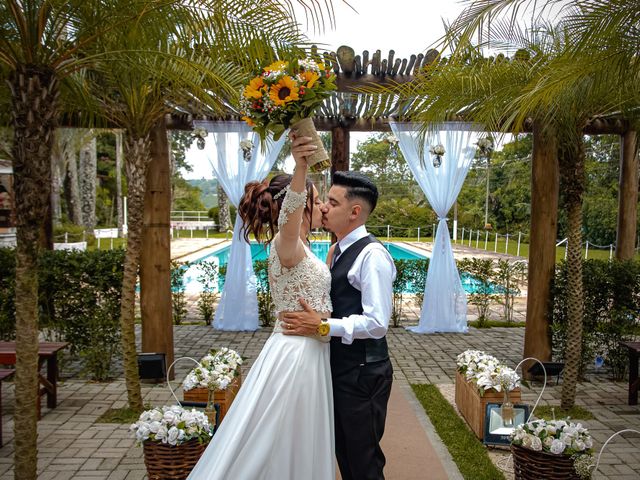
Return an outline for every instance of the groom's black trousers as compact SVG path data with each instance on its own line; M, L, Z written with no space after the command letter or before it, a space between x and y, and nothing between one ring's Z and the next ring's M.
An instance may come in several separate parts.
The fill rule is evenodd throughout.
M389 359L356 367L333 375L332 379L334 404L336 455L341 474L343 480L384 480L383 470L385 463L385 457L379 444L384 432L388 399L391 391L393 370Z

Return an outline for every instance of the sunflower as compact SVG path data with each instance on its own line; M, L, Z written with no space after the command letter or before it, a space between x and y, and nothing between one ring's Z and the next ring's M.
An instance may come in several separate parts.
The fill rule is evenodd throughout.
M308 88L312 88L315 83L319 78L319 76L317 73L310 71L307 70L300 73L299 76L302 82L306 82L306 87Z
M241 119L244 121L251 127L255 126L255 124L253 120L249 117L247 116L243 116Z
M265 72L272 71L281 71L286 69L288 65L288 62L279 60L281 61L276 61L269 65L263 68Z
M269 94L270 98L276 106L283 106L288 103L299 99L299 87L293 78L289 76L283 76L276 84L272 85Z
M251 98L258 99L262 98L263 90L265 87L265 83L261 77L258 76L253 78L245 88L244 93L245 98Z

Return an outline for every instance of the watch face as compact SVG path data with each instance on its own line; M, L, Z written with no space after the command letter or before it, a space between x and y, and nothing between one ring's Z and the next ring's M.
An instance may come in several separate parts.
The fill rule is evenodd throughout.
M328 323L324 322L323 322L319 325L318 326L318 332L321 336L325 336L329 334L330 330L330 327Z

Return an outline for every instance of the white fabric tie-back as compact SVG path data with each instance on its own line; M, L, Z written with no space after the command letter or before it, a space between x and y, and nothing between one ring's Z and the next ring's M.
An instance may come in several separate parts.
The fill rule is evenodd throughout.
M283 135L277 142L267 141L265 148L261 148L259 136L244 122L222 122L196 121L195 125L206 129L210 133L206 138L205 152L217 178L232 204L237 208L247 183L251 181L262 181L270 171L287 137ZM224 286L214 318L213 327L220 330L241 331L253 331L259 328L255 272L254 274L250 245L245 242L242 233L242 220L236 215ZM240 144L241 140L251 140L253 144L251 160L245 161Z
M423 136L419 135L421 125L413 123L390 122L392 130L399 142L399 146L413 174L438 217L438 225L435 237L426 280L423 305L418 326L407 328L411 331L418 333L451 332L468 332L466 315L467 309L466 293L463 288L452 251L447 221L447 215L457 198L475 154L476 149L474 145L478 138L478 132L468 123L453 122L439 125ZM443 144L445 150L440 167L434 167L430 147Z

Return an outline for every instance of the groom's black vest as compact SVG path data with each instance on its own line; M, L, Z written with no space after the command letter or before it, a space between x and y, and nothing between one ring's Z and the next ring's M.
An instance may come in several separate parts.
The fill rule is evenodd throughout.
M349 270L360 253L367 245L378 240L372 235L368 235L355 242L344 251L340 255L331 269L332 282L330 295L333 307L332 318L339 319L350 315L363 313L361 292L350 284L347 277ZM332 372L337 373L365 364L385 360L389 358L386 338L376 339L355 339L351 345L343 344L340 337L332 337L330 345L330 360Z

